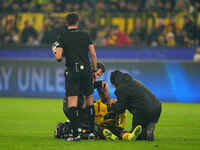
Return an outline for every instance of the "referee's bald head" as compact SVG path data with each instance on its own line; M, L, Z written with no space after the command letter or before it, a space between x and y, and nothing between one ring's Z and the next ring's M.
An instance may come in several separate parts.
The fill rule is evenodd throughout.
M66 16L66 21L68 26L72 26L77 24L79 20L79 17L77 13L71 13Z

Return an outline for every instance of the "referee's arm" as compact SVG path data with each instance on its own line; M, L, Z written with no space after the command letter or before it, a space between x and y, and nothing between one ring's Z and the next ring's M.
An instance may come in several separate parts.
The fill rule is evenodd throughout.
M59 47L58 47L54 49L54 54L57 61L61 61L63 56L62 54L63 52L63 48Z
M89 47L90 56L93 66L93 70L97 70L97 61L96 52L93 44L90 44Z

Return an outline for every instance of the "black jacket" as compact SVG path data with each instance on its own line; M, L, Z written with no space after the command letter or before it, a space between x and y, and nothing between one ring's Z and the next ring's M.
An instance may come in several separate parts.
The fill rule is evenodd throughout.
M156 97L144 84L137 80L132 78L129 74L116 71L111 74L112 81L110 82L114 82L116 86L115 94L117 97L117 103L114 104L113 103L111 108L113 112L117 112L119 113L123 112L127 109L133 114L137 112L142 112L143 114L148 113L152 113L161 105L159 100Z

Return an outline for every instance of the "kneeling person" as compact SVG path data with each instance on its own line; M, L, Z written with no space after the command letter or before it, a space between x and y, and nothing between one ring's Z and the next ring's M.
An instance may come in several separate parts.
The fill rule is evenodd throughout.
M154 140L154 131L155 125L158 121L161 113L161 103L155 95L143 84L139 81L135 79L132 78L129 74L120 72L121 71L115 71L111 73L110 81L115 87L116 88L115 93L117 97L117 102L111 105L111 108L112 112L116 113L120 113L125 111L126 110L133 114L132 126L132 130L134 130L139 126L137 125L141 125L142 127L143 132L142 133L138 139L145 140L150 140L150 141Z

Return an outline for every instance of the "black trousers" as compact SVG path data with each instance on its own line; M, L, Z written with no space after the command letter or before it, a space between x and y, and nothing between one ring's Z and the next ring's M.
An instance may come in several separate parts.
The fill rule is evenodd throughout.
M160 117L161 111L161 104L155 108L153 112L149 113L145 112L137 112L137 110L133 116L132 123L132 131L134 130L137 125L142 125L142 133L138 139L143 140L145 140L147 135L147 131L148 127L153 125L155 128L155 125L158 121Z

